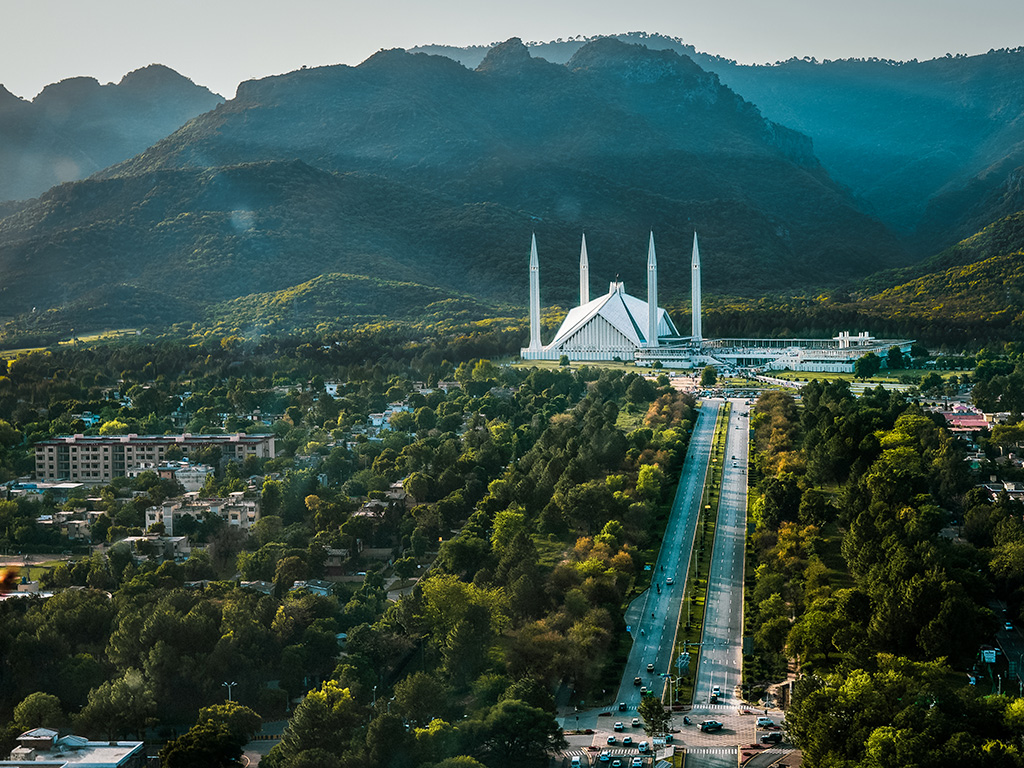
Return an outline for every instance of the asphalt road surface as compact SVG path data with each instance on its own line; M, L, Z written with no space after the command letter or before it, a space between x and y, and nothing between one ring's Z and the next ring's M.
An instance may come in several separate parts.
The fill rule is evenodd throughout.
M616 701L626 703L631 718L634 714L641 697L640 687L633 684L635 676L641 677L642 685L661 695L664 683L660 674L668 672L682 601L683 592L715 427L720 403L714 401L703 401L691 439L657 561L653 566L652 587L633 601L625 617L634 641L622 679ZM654 664L653 672L647 672L647 664ZM675 582L668 585L669 577Z
M750 741L734 727L735 717L723 717L726 711L733 713L737 711L742 674L743 596L748 460L749 408L745 400L733 399L725 444L722 490L712 554L700 660L697 672L693 708L689 715L694 724L706 719L726 720L726 729L716 734L721 743L721 748L700 748L687 751L687 768L715 768L735 765L737 759L736 744ZM710 703L714 686L719 686L721 692L716 704Z
M698 670L694 700L694 709L709 704L713 688L718 685L721 691L718 703L734 706L738 703L742 669L743 601L744 554L746 521L749 417L745 400L733 400L727 433L722 480L722 493L710 569L708 596L704 620L703 647Z

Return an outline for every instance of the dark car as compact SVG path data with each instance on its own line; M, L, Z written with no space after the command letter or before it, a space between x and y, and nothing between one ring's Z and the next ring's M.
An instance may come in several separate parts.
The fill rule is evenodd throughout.
M648 673L652 673L655 671L655 667L653 663L648 663L647 666L647 671Z
M636 677L635 677L633 682L634 686L639 686L642 684L642 680L640 676Z
M721 730L724 727L722 722L711 720L707 720L700 723L699 727L702 732L713 732Z
M625 711L627 710L627 706L626 702L619 702L618 709L620 711Z
M781 732L772 732L761 736L760 741L761 743L770 744L778 744L782 742L783 736Z

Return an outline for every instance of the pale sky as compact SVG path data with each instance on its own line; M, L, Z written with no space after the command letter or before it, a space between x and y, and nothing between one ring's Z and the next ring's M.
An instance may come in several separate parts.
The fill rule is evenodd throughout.
M82 74L104 82L118 81L126 72L154 63L164 64L230 99L239 81L291 71L305 65L356 64L381 48L408 47L431 43L456 45L485 44L517 36L528 41L640 31L679 37L699 50L750 63L764 63L797 56L926 59L950 53L982 54L990 49L1024 45L1024 0L661 0L516 0L500 3L489 0L49 0L0 0L0 81L14 94L30 99L47 84Z

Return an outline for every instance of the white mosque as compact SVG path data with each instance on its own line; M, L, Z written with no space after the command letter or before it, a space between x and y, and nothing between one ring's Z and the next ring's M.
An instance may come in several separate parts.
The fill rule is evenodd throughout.
M647 263L647 301L626 293L623 282L611 282L607 293L595 299L590 298L589 267L585 235L582 240L580 259L580 303L569 311L550 343L542 344L540 322L540 277L536 238L532 238L530 260L530 345L520 351L523 360L558 360L564 355L571 361L624 361L649 366L659 361L664 368L692 368L710 365L724 369L782 370L852 372L855 360L872 351L884 360L889 349L896 345L904 354L909 353L913 340L876 339L865 332L854 336L846 331L831 339L707 339L703 337L701 314L701 265L696 231L693 240L691 263L691 332L689 336L681 336L667 311L658 306L657 264L653 232L649 240Z

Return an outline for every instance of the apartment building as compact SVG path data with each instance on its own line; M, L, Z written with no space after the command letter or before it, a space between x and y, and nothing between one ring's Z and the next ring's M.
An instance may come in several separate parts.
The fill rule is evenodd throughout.
M184 457L200 449L218 445L226 458L241 461L251 456L259 458L275 458L275 436L271 434L198 435L186 433L182 435L76 435L55 437L35 443L36 475L37 480L62 480L96 484L106 484L116 477L126 476L127 470L147 462L156 463L163 462L167 451L174 446L180 448Z
M260 517L260 503L258 498L247 498L243 492L233 492L226 498L199 498L198 493L189 493L180 498L166 499L161 506L152 506L146 509L146 529L158 522L164 523L165 535L174 536L175 523L185 515L189 515L197 520L201 520L209 513L217 515L225 520L229 526L236 527L247 531Z

